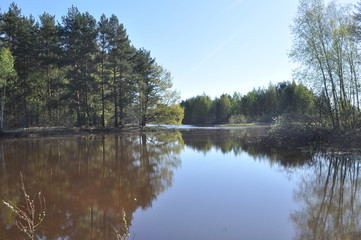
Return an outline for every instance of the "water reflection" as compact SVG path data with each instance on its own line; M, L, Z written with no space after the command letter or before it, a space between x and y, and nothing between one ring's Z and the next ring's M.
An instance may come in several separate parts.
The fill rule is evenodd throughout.
M300 205L299 209L291 213L291 218L296 228L296 239L361 239L361 233L360 222L361 216L360 181L359 177L360 169L360 157L352 155L343 155L332 153L319 153L314 155L312 159L312 165L309 170L303 174L298 187L294 194L294 198Z
M209 153L222 158L225 154L234 156L235 162L242 161L245 153L256 161L263 161L269 163L270 168L275 165L286 173L293 183L293 191L287 195L293 197L295 208L286 211L290 226L294 228L294 239L361 239L361 202L359 189L361 185L359 178L361 156L356 154L343 154L336 152L313 149L283 149L261 144L255 140L257 136L263 134L264 129L197 129L163 132L124 136L118 135L37 139L0 142L1 159L0 184L0 199L11 200L16 203L21 203L19 172L22 171L28 192L42 191L47 201L47 218L37 235L43 239L115 239L114 226L119 227L124 225L122 210L126 215L126 220L131 226L134 212L138 209L148 209L159 195L172 185L175 177L173 172L181 166L183 152L202 152L206 159ZM12 223L15 216L4 205L0 203L0 239L20 239L24 237ZM222 188L213 191L221 191L224 196L238 196L237 189L246 189L257 192L257 183L242 181L233 175L235 188L229 188L232 193L226 192L229 186L226 182ZM236 205L246 204L242 202L232 203L232 199L227 199L228 203L222 204L222 212L232 212ZM213 205L210 201L220 202L222 195L216 192L211 199L207 199L209 206ZM268 206L267 197L257 200L257 204ZM237 182L249 184L248 188L240 188ZM262 217L263 212L251 214L253 218ZM195 174L196 178L207 181L206 176ZM244 196L252 196L252 193L240 192ZM257 226L256 229L266 229L266 226ZM187 231L181 226L176 226L181 231ZM279 194L271 189L269 194ZM258 183L262 184L262 175ZM215 184L213 175L211 181ZM198 217L197 212L191 212ZM185 218L184 222L192 220Z
M205 154L214 148L224 153L232 152L236 155L245 152L257 159L267 159L271 164L278 163L288 172L295 172L293 177L298 178L299 184L295 188L293 195L295 201L300 208L290 213L290 218L294 225L295 229L295 239L315 239L319 240L340 239L361 239L361 205L360 190L361 184L359 175L360 173L360 164L361 156L358 154L345 154L335 151L319 150L311 149L293 150L276 148L259 144L251 139L256 135L261 133L245 130L214 130L212 135L205 131L196 131L184 132L183 137L186 145Z
M182 135L184 140L185 145L195 150L203 153L206 155L211 149L220 150L223 154L232 153L236 156L238 156L245 152L256 160L267 160L271 165L278 163L286 167L290 167L303 166L306 162L311 161L312 151L311 149L307 150L303 149L302 151L298 150L277 147L261 144L257 141L257 137L263 135L267 129L263 128L248 128L243 129L226 129L202 130L198 129L189 131L182 131Z
M39 139L2 142L2 175L0 179L0 197L20 204L21 197L19 175L20 170L25 177L25 184L28 192L34 193L42 190L47 202L47 217L37 235L43 239L115 239L114 226L124 226L122 210L126 211L126 222L131 223L132 215L137 208L145 208L150 207L155 198L172 184L173 171L181 165L179 154L183 146L180 133L173 133L169 134L155 134L136 136L96 136L71 138ZM0 239L20 239L24 237L12 223L14 217L4 204L0 204Z

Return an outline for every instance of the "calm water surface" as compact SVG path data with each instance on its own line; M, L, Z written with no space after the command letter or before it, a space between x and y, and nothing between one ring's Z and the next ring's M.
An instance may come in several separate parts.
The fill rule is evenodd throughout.
M32 197L40 190L46 199L46 219L37 231L37 239L116 239L116 230L122 233L129 226L130 239L141 240L221 239L361 239L360 155L348 153L339 153L329 150L306 149L300 150L282 150L256 144L249 140L262 129L201 129L195 128L164 133L149 133L145 135L106 135L8 140L0 142L1 171L0 176L0 199L20 204L24 202L21 190L20 170L24 176L26 189ZM0 239L26 239L13 223L16 216L0 201Z

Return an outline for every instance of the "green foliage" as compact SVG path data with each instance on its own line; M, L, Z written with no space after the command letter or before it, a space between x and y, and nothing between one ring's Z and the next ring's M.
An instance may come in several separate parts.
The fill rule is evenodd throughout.
M88 12L82 13L74 6L70 8L60 24L55 24L55 17L46 13L39 16L40 22L36 22L32 16L28 17L23 16L20 9L13 2L6 13L0 13L0 46L9 48L12 52L14 59L14 68L19 78L11 78L11 82L7 82L7 102L6 119L9 127L13 127L41 125L112 125L117 126L129 123L138 123L144 126L147 122L152 121L157 117L157 121L168 122L178 122L182 115L180 108L175 106L178 95L171 92L172 82L170 73L163 68L150 56L150 52L144 49L137 49L131 45L125 28L114 14L109 18L102 14L99 23ZM160 115L168 116L171 112L175 114L174 119L160 119ZM0 84L4 85L4 79L2 75Z
M314 96L306 87L301 84L286 82L282 82L276 85L270 84L267 89L255 89L243 96L234 92L233 97L224 94L219 98L212 100L204 95L185 100L181 104L184 109L184 119L183 123L231 123L260 122L271 123L275 117L284 114L299 115L303 114L309 116L314 116L316 111Z
M147 122L166 123L173 123L177 124L183 120L183 110L175 104L179 98L178 92L168 90L172 87L172 78L170 73L161 66L155 63L155 59L150 56L150 52L143 49L141 49L135 52L135 75L138 79L137 84L137 91L138 95L137 100L137 107L136 112L139 112L138 118L141 126L145 126ZM176 114L173 116L170 114Z
M110 88L107 97L113 101L114 121L114 126L117 127L124 122L125 114L125 110L130 103L131 105L136 93L137 76L133 72L133 64L135 67L136 61L132 62L132 58L134 54L134 49L131 48L127 33L123 25L119 23L118 18L114 15L112 15L108 22L104 22L102 25L104 29L99 29L105 32L105 38L108 42L107 48L108 54L108 60L105 65L110 69Z
M17 74L14 68L14 59L11 52L9 48L1 48L0 51L0 87L2 88L9 84L13 81Z
M216 105L216 122L221 123L223 123L228 122L231 112L231 107L232 109L230 98L229 96L223 94L220 98L221 99L217 99L214 101Z
M14 59L11 52L9 48L2 48L0 51L0 78L1 100L1 121L0 125L1 129L3 129L4 123L4 116L6 97L7 92L6 89L7 87L12 86L17 76L16 72L14 68Z
M242 114L238 115L232 115L229 120L229 123L234 124L246 123L247 121L244 115Z
M155 117L152 121L152 123L160 124L181 125L184 115L184 109L178 104L174 104L170 106L163 104L159 104L161 105L158 105L154 112Z
M312 89L326 105L325 112L322 113L326 123L336 129L341 128L348 128L351 126L355 126L358 120L357 117L360 113L360 99L359 95L360 87L360 80L359 69L360 55L358 46L359 42L360 8L356 8L358 12L354 15L352 10L349 6L345 6L332 2L326 4L321 0L300 0L297 15L294 20L291 30L294 38L293 43L293 48L290 54L291 58L300 65L297 74L302 81L307 83ZM310 111L307 106L312 106L307 96L302 96L301 107ZM303 95L302 89L298 89L297 94ZM325 105L318 103L318 106Z
M182 101L181 106L185 109L184 112L184 119L183 123L208 123L209 121L212 102L210 98L204 94L204 95L199 96L186 100L187 101Z

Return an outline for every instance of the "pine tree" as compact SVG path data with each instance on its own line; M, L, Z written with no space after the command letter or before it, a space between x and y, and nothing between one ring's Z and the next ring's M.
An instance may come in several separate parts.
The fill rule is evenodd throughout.
M10 48L13 54L15 61L15 69L18 75L18 80L15 84L14 92L12 92L12 102L14 111L18 114L17 118L20 124L26 127L34 121L32 111L28 109L33 99L34 94L33 90L36 83L32 82L31 75L34 73L37 66L38 54L38 50L36 44L36 34L38 30L38 25L32 16L26 17L21 15L21 11L16 4L12 3L7 13L3 14L2 19L3 23L2 30L2 35L4 35L3 41L5 46ZM19 108L22 108L24 114L20 114Z
M67 16L63 17L62 37L65 50L65 59L69 69L67 76L69 79L69 95L71 98L73 105L76 109L77 115L77 125L87 124L85 123L91 124L90 117L89 95L90 95L89 89L91 88L94 83L94 78L92 75L96 70L95 59L95 55L97 52L97 45L96 38L97 40L96 21L89 13L81 14L75 6L69 9Z
M119 123L123 123L124 114L124 110L127 105L131 102L134 86L134 82L131 75L132 71L131 57L133 52L125 29L123 25L119 23L118 18L114 15L112 15L109 21L110 31L108 37L109 46L108 47L109 56L108 61L108 67L112 72L112 90L109 96L113 99L114 107L114 126L118 128Z
M43 95L50 120L54 120L51 118L53 109L56 107L54 95L56 90L55 88L57 84L56 79L55 73L58 69L60 65L60 57L61 53L60 38L59 33L58 26L55 25L55 16L52 16L46 13L45 13L40 16L40 26L38 36L39 60L39 64L41 67L43 77L44 76L46 84L46 91Z
M105 124L105 85L108 84L109 76L109 72L106 67L107 55L107 51L109 47L109 45L108 41L107 41L110 29L109 26L109 21L103 13L98 24L98 33L99 31L98 39L98 43L100 50L99 54L100 70L98 74L100 78L101 88L101 97L102 107L101 124L104 128Z

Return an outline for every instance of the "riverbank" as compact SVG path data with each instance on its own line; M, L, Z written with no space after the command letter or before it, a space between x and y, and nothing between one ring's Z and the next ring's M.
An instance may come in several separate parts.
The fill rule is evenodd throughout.
M0 138L19 138L36 137L59 136L79 135L98 134L126 133L135 133L143 131L154 131L154 127L149 127L143 128L137 125L127 125L120 127L103 127L105 128L99 127L65 127L61 126L53 127L33 127L25 128L11 129L3 130L0 134Z
M338 129L334 129L323 127L306 127L302 125L295 125L287 127L282 127L275 125L262 137L257 140L262 144L277 146L282 146L288 148L317 147L329 148L350 151L360 151L361 147L361 130Z
M287 128L266 124L243 124L231 125L227 124L225 125L212 125L212 127L202 127L196 128L206 131L210 129L229 128L227 129L247 128L248 134L242 139L248 142L275 147L290 148L299 148L312 146L319 147L319 146L351 150L357 150L361 149L361 130L337 130L326 128L317 128L291 127ZM126 125L118 128L112 127L64 127L60 126L56 127L35 127L3 130L0 135L1 139L18 138L41 137L60 136L84 135L99 134L135 134L145 132L170 131L189 131L192 129L182 128L169 128L162 126L147 126L143 128L137 125Z

